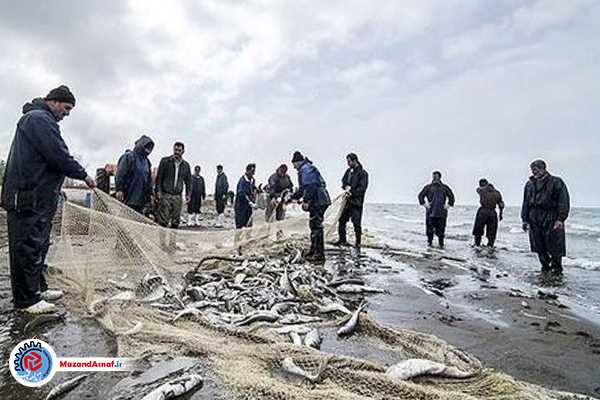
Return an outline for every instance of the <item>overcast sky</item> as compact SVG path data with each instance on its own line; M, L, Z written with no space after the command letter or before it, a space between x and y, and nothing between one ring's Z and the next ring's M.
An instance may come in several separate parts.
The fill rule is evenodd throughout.
M549 163L549 171L565 178L575 205L600 205L600 0L478 1L459 0L411 1L130 1L2 1L0 17L0 152L5 159L23 103L61 84L67 84L77 96L77 108L62 124L62 133L72 152L81 156L92 175L97 167L113 161L144 132L158 143L151 157L154 164L170 152L174 140L185 141L189 163L201 165L209 186L213 186L215 164L222 163L232 182L236 182L248 162L257 162L257 179L264 182L279 163L288 162L297 148L310 157L324 174L332 193L337 192L347 152L356 152L370 174L369 202L412 202L435 168L443 171L445 181L455 189L458 204L474 204L477 200L474 189L478 179L485 176L503 192L508 203L519 204L530 161L541 156Z

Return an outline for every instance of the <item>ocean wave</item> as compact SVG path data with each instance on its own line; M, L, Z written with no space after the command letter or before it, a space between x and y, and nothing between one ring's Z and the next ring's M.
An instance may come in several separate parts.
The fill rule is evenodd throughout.
M598 234L600 234L600 226L592 226L567 222L567 229L577 231L584 232L588 232Z
M563 261L563 266L578 268L588 270L596 271L600 271L600 260L592 260L584 258L572 258L566 257Z
M420 220L415 219L411 219L398 217L394 215L385 215L384 218L390 220L397 221L397 222L413 224L424 223L424 220L418 219Z

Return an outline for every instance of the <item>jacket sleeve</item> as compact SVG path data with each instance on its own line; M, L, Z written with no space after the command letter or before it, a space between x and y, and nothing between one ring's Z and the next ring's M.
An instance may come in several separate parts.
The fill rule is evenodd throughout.
M501 211L505 208L505 206L501 192L498 190L496 190L498 197L498 206Z
M570 210L570 198L566 184L559 178L560 185L559 185L558 208L558 221L564 222L568 218Z
M446 193L446 194L448 198L448 205L453 207L455 203L455 197L452 191L449 186L445 185Z
M75 179L83 180L87 175L85 170L78 161L72 157L66 144L61 136L59 126L48 121L47 122L46 118L40 117L38 118L31 118L29 122L31 129L28 129L30 142L53 169L61 172L68 177Z
M184 178L185 187L186 193L186 197L188 197L188 199L191 195L191 177L192 179L191 170L189 165L190 164L186 162L187 167L186 170L186 174Z
M342 189L349 185L348 178L350 170L351 169L347 169L344 174L341 181L342 183Z
M418 195L418 201L420 205L424 205L425 204L425 200L429 186L430 185L426 185L421 191Z
M153 191L153 184L152 169L152 165L150 161L151 160L147 160L148 172L148 176L146 184L145 193L145 203L146 203L150 202Z
M368 185L368 174L367 172L363 170L359 180L358 185L354 188L352 188L352 195L354 196L361 197L365 195Z
M129 160L130 154L126 153L121 156L118 162L116 175L115 178L115 185L116 191L125 192L128 184L127 180L129 173L129 168L130 164Z
M206 190L204 178L201 178L200 183L200 194L202 199L204 200L206 197Z
M269 189L268 194L272 197L274 197L276 193L275 188L276 190L277 182L277 175L271 175L269 178L268 183Z
M527 183L524 188L523 203L522 202L521 215L521 219L523 223L529 223L528 218L529 212L528 205L529 201L528 196L528 190Z
M161 192L162 186L162 182L164 171L165 166L166 168L166 161L163 157L159 163L159 167L158 167L156 176L155 181L154 191L157 193Z

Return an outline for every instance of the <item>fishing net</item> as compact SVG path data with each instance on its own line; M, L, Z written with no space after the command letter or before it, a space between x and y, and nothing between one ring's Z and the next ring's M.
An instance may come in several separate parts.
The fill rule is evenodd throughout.
M337 338L336 331L343 314L319 314L317 308L333 300L344 303L352 310L358 307L357 300L337 294L327 283L337 277L332 267L306 264L298 254L307 242L308 214L298 213L282 221L266 223L257 209L253 227L241 230L171 230L159 226L100 191L93 191L87 208L68 201L64 203L59 223L54 229L52 252L49 259L51 278L67 289L67 306L76 311L93 315L117 339L119 356L135 358L155 354L195 356L207 360L211 370L222 382L229 399L483 399L564 399L576 397L517 381L502 373L484 368L476 358L431 335L381 326L366 313L361 314L356 331L346 339ZM393 380L386 375L386 366L411 358L429 359L472 374L468 379L422 377L407 381ZM296 344L278 328L308 326L321 328L325 340L322 351ZM242 322L245 317L287 301L292 310L273 321ZM334 228L345 198L339 196L327 212L324 224L329 235ZM287 373L282 365L287 358L308 374L321 376L311 380ZM280 284L287 275L297 291L293 296L285 293Z

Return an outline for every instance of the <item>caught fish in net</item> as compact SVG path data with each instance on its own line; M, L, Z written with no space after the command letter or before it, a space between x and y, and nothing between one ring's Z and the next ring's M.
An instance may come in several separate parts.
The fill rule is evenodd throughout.
M63 204L60 225L55 229L49 263L53 266L51 277L68 291L67 305L76 312L91 314L117 338L119 356L141 358L148 354L189 355L206 360L231 399L490 399L557 399L586 398L518 381L503 373L483 367L476 358L432 335L380 325L368 314L368 306L357 293L368 293L369 287L359 280L339 278L330 266L307 264L301 256L309 224L305 213L270 223L255 217L253 227L240 230L173 230L161 227L100 191L93 191L87 208L68 201ZM335 228L346 198L339 196L325 215L325 228L328 236ZM363 352L351 352L351 348L361 348Z

